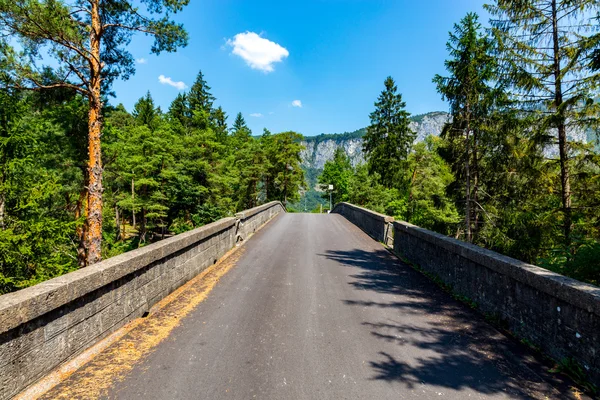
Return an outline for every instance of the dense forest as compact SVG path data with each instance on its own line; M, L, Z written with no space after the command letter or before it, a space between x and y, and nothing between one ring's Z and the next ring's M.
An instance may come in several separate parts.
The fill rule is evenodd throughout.
M259 138L253 138L241 114L228 126L227 117L221 108L213 105L215 100L201 72L189 92L176 97L166 113L156 107L150 93L138 100L130 114L122 105L105 107L102 139L104 168L102 257L106 258L202 225L271 200L292 201L297 199L304 179L300 164L300 135L293 132L273 134L266 130ZM79 95L67 90L32 93L20 91L3 91L0 101L0 154L2 158L0 176L0 293L12 291L64 273L85 265L86 162L87 102Z
M151 53L173 52L188 44L188 35L183 26L171 18L184 9L190 0L147 0L141 4L127 0L54 1L0 0L0 294L16 290L75 269L89 266L105 258L193 228L271 200L295 201L305 178L300 167L301 136L294 132L272 134L266 130L255 139L240 113L229 127L224 109L214 106L215 99L201 72L188 93L177 95L166 112L156 107L150 93L138 100L130 114L122 105L110 106L111 86L116 79L126 80L136 71L129 45L136 32L154 38Z
M221 218L274 199L296 204L307 186L300 159L302 135L291 132L253 136L240 113L230 125L223 109L217 106L201 71L189 92L178 95L167 110L158 109L150 93L139 99L132 111L110 104L112 82L135 74L134 60L128 49L133 34L141 32L154 38L152 53L172 52L188 43L184 27L170 19L188 4L188 0L147 0L142 11L131 0L77 1L0 0L0 249L0 294L13 291ZM471 12L456 24L450 35L445 73L432 78L441 97L448 102L452 118L440 136L417 143L410 127L410 116L395 81L389 76L370 116L371 125L365 130L347 135L363 135L366 163L354 167L340 148L318 178L316 169L309 171L308 181L334 185L333 202L348 201L597 285L600 281L600 155L594 143L575 140L575 131L597 138L600 73L600 24L597 18L600 6L596 0L497 0L486 7L493 18L485 28Z
M596 143L575 139L588 136L598 138L600 55L597 13L600 7L595 1L499 1L486 7L493 17L488 28L482 26L476 14L470 13L454 26L447 44L449 55L445 65L447 76L437 75L433 79L442 98L448 101L452 118L439 137L429 137L423 142L414 144L415 134L409 127L409 113L392 77L385 79L385 88L377 100L363 142L367 163L353 168L344 152L339 148L333 160L327 162L319 181L323 189L333 183L335 201L348 201L410 222L591 283L600 283L600 155Z

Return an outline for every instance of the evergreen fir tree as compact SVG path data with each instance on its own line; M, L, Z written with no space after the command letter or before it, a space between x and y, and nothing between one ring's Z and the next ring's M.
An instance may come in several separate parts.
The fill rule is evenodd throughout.
M306 186L304 178L304 172L301 167L301 160L300 153L303 147L300 143L303 136L295 132L289 131L273 135L270 150L270 156L272 169L271 173L275 189L272 199L276 199L282 201L286 206L288 202L293 202L299 199L299 194L300 188Z
M186 127L189 125L190 117L190 109L187 95L184 93L179 93L175 99L172 102L169 108L169 115L173 118L177 120L181 123L182 127Z
M236 116L232 129L231 141L235 149L241 149L251 138L252 133L246 124L245 119L240 111Z
M138 100L134 106L134 109L132 113L137 123L141 125L146 125L152 132L157 126L157 120L159 113L158 107L156 107L149 91L148 91L146 95Z
M252 140L247 146L242 149L237 157L238 161L239 175L240 182L237 197L239 200L237 208L242 210L252 208L260 204L261 200L266 199L262 195L262 190L261 185L268 167L266 153L260 142L256 140Z
M227 141L228 126L227 125L227 116L221 106L215 109L213 115L213 119L212 117L215 132L217 137L217 141L224 143Z
M207 123L211 118L213 110L213 105L215 98L210 92L211 88L208 85L204 78L202 71L199 71L198 75L187 96L190 110L192 114L201 114ZM200 127L204 128L207 126L202 126Z
M363 148L368 159L368 167L371 174L378 173L380 182L389 189L398 183L399 174L407 157L416 135L409 127L409 114L405 109L406 104L402 99L401 94L397 93L397 87L392 77L387 77L384 83L385 87L375 104L376 110L370 114L371 123L364 137Z
M452 162L456 173L464 178L465 236L467 241L472 242L473 232L477 229L479 218L479 160L481 156L481 142L485 133L484 126L494 100L498 96L489 84L496 76L495 61L490 54L491 42L482 32L482 28L475 13L468 13L454 28L446 47L452 59L445 61L446 70L451 74L448 78L436 75L433 81L437 86L438 91L450 104L452 122L445 128L445 136L450 144L454 146Z
M571 232L573 228L572 164L571 160L573 147L567 136L568 129L575 127L584 128L597 125L600 108L596 99L596 89L600 83L600 74L590 70L590 61L596 41L586 35L598 9L598 2L594 0L541 0L533 1L511 0L497 0L496 4L487 5L486 9L492 14L492 32L498 43L498 53L505 77L520 111L537 115L537 128L530 131L542 133L536 138L544 146L557 144L559 153L562 229L565 245L571 244Z

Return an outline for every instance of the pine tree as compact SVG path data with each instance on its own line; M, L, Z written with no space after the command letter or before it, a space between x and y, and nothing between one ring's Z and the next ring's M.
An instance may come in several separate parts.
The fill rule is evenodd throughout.
M275 170L274 165L276 162L275 158L274 141L272 133L265 127L259 141L265 155L265 170L263 174L263 180L262 184L265 202L273 199L273 194L275 191L274 180Z
M180 123L183 128L188 128L191 119L190 110L187 94L183 93L179 93L175 99L172 102L169 108L169 115Z
M70 137L68 125L77 120L78 106L82 104L81 98L72 95L65 99L50 102L46 98L42 103L49 105L44 109L38 109L36 96L26 96L20 92L0 90L0 294L16 290L65 273L77 268L76 253L77 239L74 234L82 221L73 217L74 208L79 200L79 187L82 178L77 157L78 143ZM66 106L57 113L58 104L64 102L74 110L72 114ZM56 118L61 118L64 124L58 122Z
M228 133L227 118L228 118L224 110L220 106L214 110L212 121L213 121L214 128L218 141L224 144L227 140L227 131Z
M167 189L169 182L175 175L172 169L174 165L174 157L171 145L175 140L168 130L161 127L152 132L146 125L134 127L121 144L122 150L117 162L119 163L118 167L121 172L120 176L124 181L122 186L126 186L129 182L135 182L135 195L131 196L124 190L120 196L119 207L139 211L138 222L138 231L139 245L146 243L148 232L156 228L163 230L166 226L166 219L169 208L168 204Z
M504 71L506 81L511 84L512 94L522 112L537 115L537 128L531 131L542 133L539 138L543 146L558 144L561 183L560 187L563 234L565 243L570 245L573 219L571 181L572 177L571 146L567 134L570 128L596 125L599 111L595 90L600 82L600 75L590 70L589 60L596 42L586 35L593 23L598 6L596 0L497 0L496 4L485 6L495 18L491 20L493 34L498 43L498 52Z
M269 180L267 187L267 201L277 200L282 201L286 206L288 201L293 202L299 199L299 192L301 187L305 186L304 173L301 167L301 161L300 152L304 147L299 143L302 139L302 135L291 131L270 135L265 129L265 133L261 139L261 141L265 149L268 166L267 176Z
M237 209L242 210L252 208L258 205L265 199L263 195L261 185L264 180L264 176L267 170L268 164L265 150L262 146L260 142L256 140L252 140L237 156L239 172L239 187L236 196L239 199Z
M368 159L368 166L370 174L379 173L380 181L385 187L390 188L395 185L414 140L415 134L409 127L409 114L405 109L406 103L402 101L402 96L397 91L396 85L392 77L387 77L384 83L385 87L375 104L376 110L370 114L371 123L364 137L363 149Z
M457 143L464 153L453 160L457 164L463 164L464 168L461 175L464 177L465 235L467 242L472 242L473 231L477 229L479 209L478 195L479 187L479 175L480 143L484 134L483 127L488 116L495 96L490 83L496 76L495 62L490 54L491 42L482 32L482 28L475 13L468 13L454 28L446 47L452 58L444 63L451 76L446 78L436 74L433 80L443 98L449 101L452 121L445 130L445 136L450 144Z
M232 129L231 141L234 149L241 149L251 138L252 133L246 124L245 119L240 111L236 116Z
M204 79L202 71L199 71L198 75L187 96L189 107L192 126L202 129L207 129L211 123L213 111L213 104L215 100L214 96L210 92L210 87Z
M4 41L0 47L6 74L7 87L37 91L51 89L69 89L83 95L89 102L88 125L88 170L86 175L87 199L86 244L88 265L101 261L102 223L102 171L101 144L103 97L108 94L111 83L118 78L127 79L134 71L134 61L126 46L135 32L143 32L154 37L152 52L173 51L187 43L187 35L182 26L169 19L172 14L178 12L187 4L189 0L149 0L145 2L146 14L130 0L103 1L99 0L48 1L38 0L0 0L0 29L5 37L11 37L19 41L21 47L16 50ZM57 65L52 75L45 74L48 56L52 58ZM43 49L45 57L35 57Z
M211 113L215 99L215 98L210 92L211 88L208 85L204 78L202 71L199 71L197 77L188 94L189 105L192 111L203 111L209 114Z
M158 109L155 105L152 97L149 90L146 95L138 100L134 106L133 115L136 121L141 125L146 125L153 132L157 126L157 119L159 114Z

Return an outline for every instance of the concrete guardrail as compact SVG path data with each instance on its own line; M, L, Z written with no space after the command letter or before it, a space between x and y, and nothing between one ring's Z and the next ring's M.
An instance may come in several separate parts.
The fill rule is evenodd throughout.
M273 202L236 214L236 218L226 218L193 230L108 259L89 267L75 271L22 290L0 296L0 399L7 399L19 393L54 369L136 318L143 316L152 306L217 261L240 241L285 209L280 202Z

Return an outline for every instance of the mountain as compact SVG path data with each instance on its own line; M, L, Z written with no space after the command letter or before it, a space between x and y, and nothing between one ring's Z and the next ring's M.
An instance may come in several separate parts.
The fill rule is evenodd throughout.
M301 154L303 167L310 169L314 169L321 170L324 166L325 162L332 159L336 148L341 146L349 157L354 166L365 161L362 150L363 138L366 132L366 127L353 132L349 132L338 134L323 134L311 137L305 137L302 143L305 148ZM422 141L429 135L439 135L449 118L449 114L445 112L432 112L411 117L411 129L417 133L416 141Z
M298 203L291 205L293 209L310 211L320 203L327 204L326 199L322 199L317 184L317 180L323 169L325 162L332 159L336 148L342 146L354 166L365 161L362 150L363 138L366 132L366 127L353 132L347 132L339 134L322 134L317 136L305 137L302 143L305 148L301 153L303 167L308 187L301 199ZM439 136L444 126L450 120L450 115L445 112L437 111L411 117L411 127L416 133L416 142L422 141L429 135ZM600 152L600 141L594 130L570 127L566 133L570 141L585 143L596 143L596 147ZM548 158L558 158L558 145L548 145L544 151ZM556 138L556 131L550 130L550 135Z
M326 161L331 160L337 147L342 147L350 158L351 162L354 166L365 161L362 150L363 138L366 132L366 128L355 131L336 134L321 134L317 136L305 137L301 144L306 148L301 152L302 164L308 186L307 190L298 203L290 205L292 209L309 211L320 204L327 204L321 197L317 183L318 177L321 173ZM411 117L411 129L416 132L416 141L422 141L429 135L439 135L449 118L449 113L437 111Z

